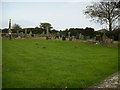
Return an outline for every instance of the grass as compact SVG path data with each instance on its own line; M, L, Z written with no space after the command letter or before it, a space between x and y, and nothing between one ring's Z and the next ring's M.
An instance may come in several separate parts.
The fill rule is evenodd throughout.
M111 74L112 74L118 71L118 49L116 48L97 45L81 43L79 42L72 42L68 41L52 40L37 39L19 40L10 40L4 39L3 42L2 52L3 56L3 62L2 60L3 66L3 88L63 88L67 86L69 88L86 88L93 84L102 80Z

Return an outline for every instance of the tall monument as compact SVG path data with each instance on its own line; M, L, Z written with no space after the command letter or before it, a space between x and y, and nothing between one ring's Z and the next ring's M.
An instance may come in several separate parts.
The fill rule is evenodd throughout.
M11 27L11 19L9 19L9 26L8 31L9 39L13 39L12 38L11 32L12 34Z

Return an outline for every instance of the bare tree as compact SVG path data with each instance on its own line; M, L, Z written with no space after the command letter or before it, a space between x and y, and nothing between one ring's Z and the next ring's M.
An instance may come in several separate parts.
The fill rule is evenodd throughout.
M112 31L113 27L113 25L116 26L115 22L118 22L118 19L120 15L119 5L119 1L117 0L102 0L104 1L96 2L92 5L88 6L87 6L85 11L84 14L89 16L94 20L101 24L108 24L109 28L109 31Z

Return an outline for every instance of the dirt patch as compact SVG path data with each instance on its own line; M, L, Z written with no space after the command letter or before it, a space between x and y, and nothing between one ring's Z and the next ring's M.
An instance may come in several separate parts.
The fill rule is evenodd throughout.
M36 48L48 48L44 46L43 46L39 46Z

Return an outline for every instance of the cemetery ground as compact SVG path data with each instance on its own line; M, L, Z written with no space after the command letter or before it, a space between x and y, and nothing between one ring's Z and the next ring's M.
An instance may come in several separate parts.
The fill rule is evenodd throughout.
M110 75L116 72L118 72L118 48L114 47L110 47L98 45L82 43L81 42L69 41L54 40L36 39L23 39L13 40L3 39L2 44L2 65L3 73L2 78L3 78L2 82L3 88L66 88L64 87L71 88L86 88L104 79Z

